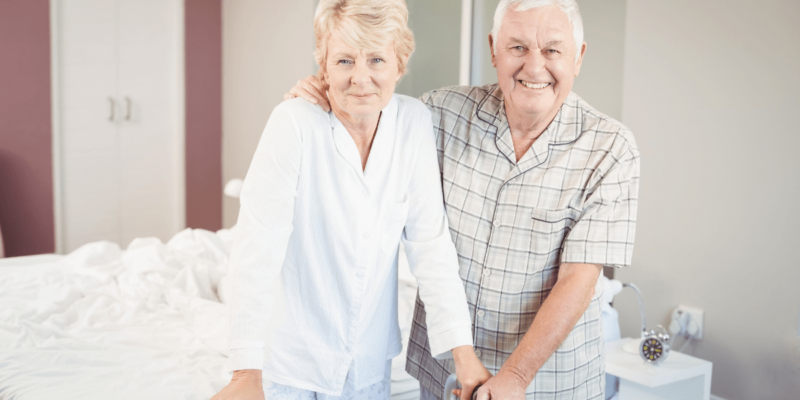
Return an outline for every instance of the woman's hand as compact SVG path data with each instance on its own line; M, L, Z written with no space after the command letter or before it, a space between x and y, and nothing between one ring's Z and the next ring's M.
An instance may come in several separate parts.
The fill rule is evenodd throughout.
M238 370L233 372L233 376L230 383L218 393L211 398L211 400L265 400L262 383L262 370L249 369L247 370Z
M460 346L452 350L456 368L456 374L462 388L452 391L463 400L471 400L473 391L476 386L480 385L492 378L491 374L482 364L475 354L472 346Z
M293 98L300 97L313 104L317 104L326 112L330 111L330 107L327 95L327 86L315 76L311 75L304 79L297 82L297 83L288 93L284 94L284 100L288 100Z

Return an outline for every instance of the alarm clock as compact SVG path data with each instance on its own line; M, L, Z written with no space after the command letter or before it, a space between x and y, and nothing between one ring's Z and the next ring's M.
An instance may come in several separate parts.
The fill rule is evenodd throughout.
M651 330L647 335L645 335L639 345L639 353L644 361L653 365L658 365L667 359L670 349L670 338L663 328L660 329L664 332L656 332L655 330Z
M638 347L638 353L645 362L657 366L664 362L669 354L671 345L670 336L662 326L658 325L658 331L654 330L648 330L646 326L646 313L643 298L641 293L637 286L631 283L625 283L622 287L631 287L637 294L638 298L642 324L642 338Z

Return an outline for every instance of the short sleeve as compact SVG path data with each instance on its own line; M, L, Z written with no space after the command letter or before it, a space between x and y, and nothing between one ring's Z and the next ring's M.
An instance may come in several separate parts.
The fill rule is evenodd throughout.
M620 146L622 150L612 149L603 165L595 171L595 175L591 185L587 190L580 216L565 240L562 248L561 263L580 263L619 267L631 265L635 231L637 210L640 169L640 159L638 149L626 146Z

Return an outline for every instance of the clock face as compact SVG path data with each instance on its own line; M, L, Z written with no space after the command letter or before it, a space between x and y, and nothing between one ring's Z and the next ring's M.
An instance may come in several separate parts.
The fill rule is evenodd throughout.
M647 361L654 362L660 359L663 355L664 350L661 342L653 338L650 338L643 341L641 345L641 353Z

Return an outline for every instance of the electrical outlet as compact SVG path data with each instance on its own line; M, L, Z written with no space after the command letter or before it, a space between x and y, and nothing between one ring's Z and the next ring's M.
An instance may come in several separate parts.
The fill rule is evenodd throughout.
M683 313L688 314L690 318L688 324L690 325L689 332L695 327L690 324L696 324L697 333L694 334L693 338L696 340L702 340L704 336L704 311L701 309L686 306L682 305L679 305L676 310Z

